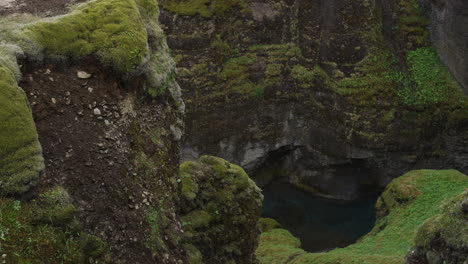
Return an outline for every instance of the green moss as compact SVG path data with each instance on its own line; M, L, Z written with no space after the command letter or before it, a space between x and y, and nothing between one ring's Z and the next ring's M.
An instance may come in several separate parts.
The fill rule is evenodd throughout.
M252 90L250 94L251 98L256 99L260 99L264 98L265 92L265 86L263 84L259 84L254 86L253 86Z
M307 88L312 86L312 83L314 79L314 75L312 71L300 65L295 65L292 69L291 73L293 78L300 83L303 87Z
M295 65L291 71L291 75L300 87L305 88L310 88L319 84L326 86L326 88L333 89L334 84L332 82L329 77L319 66L315 66L313 70L310 70L305 67L301 65Z
M179 176L181 181L182 191L182 195L187 199L191 200L195 198L198 192L198 185L192 177L191 173L199 169L199 165L197 163L193 162L185 162L180 166L179 171Z
M271 229L280 228L281 228L281 224L274 219L270 218L260 218L258 224L259 228L262 233L270 231Z
M45 224L50 224L56 226L64 226L70 223L74 219L75 207L71 204L71 200L67 192L62 188L56 188L46 192L42 193L39 197L36 202L38 208L35 212L33 218L34 222L39 222Z
M272 63L273 64L269 64L266 66L266 70L265 73L267 77L270 77L279 76L282 72L283 65L282 64Z
M208 212L201 210L195 210L197 211L193 211L186 215L182 217L182 222L183 226L189 229L195 229L205 227L207 227L213 219L213 218Z
M170 1L162 1L163 6L170 11L179 15L184 16L190 16L199 15L206 18L210 18L214 16L221 16L230 9L234 7L239 7L243 5L243 0L188 0Z
M186 250L188 257L188 263L193 264L203 264L203 257L201 253L194 245L190 244L186 244L184 247Z
M398 60L390 53L384 50L375 50L358 63L355 68L358 72L353 76L342 79L338 83L338 93L346 97L351 104L362 107L370 107L377 108L379 104L388 103L392 104L393 101L396 94L396 89L404 77L398 68Z
M264 258L267 254L257 255L262 263L272 264L277 263L314 263L318 264L327 263L343 263L349 264L353 263L366 264L392 264L402 263L409 248L415 244L413 238L420 225L432 217L441 213L443 209L442 204L462 193L464 189L468 187L468 177L460 172L452 170L435 171L431 170L419 170L410 172L394 180L386 189L380 198L378 206L379 211L386 210L384 214L380 214L374 229L356 243L345 248L336 249L326 253L310 253L304 254L292 251L298 248L292 245L285 248L278 249L276 254L289 261L277 262L269 259L265 262ZM259 249L274 246L276 242L270 242L261 239ZM283 242L277 243L283 246Z
M23 90L18 87L16 83L19 72L16 62L15 55L9 46L0 45L0 195L19 193L23 193L34 185L44 167L41 148L29 105Z
M230 163L223 159L210 156L203 156L196 162L184 162L180 167L180 172L179 176L190 175L191 181L188 185L197 184L198 191L189 196L181 195L182 210L181 219L188 242L201 252L206 262L221 263L252 263L252 256L255 249L258 234L256 225L259 217L262 197L259 190L241 167ZM185 189L186 181L181 180L181 190ZM194 258L199 259L196 253Z
M57 188L41 194L37 199L29 203L23 203L12 199L0 198L0 254L4 256L3 259L6 263L40 263L62 263L86 263L90 257L94 258L96 263L103 263L99 259L106 251L106 244L96 237L83 233L75 223L76 222L68 212L71 205L67 193L61 188ZM63 212L67 212L65 218Z
M440 206L442 212L439 214L427 220L418 230L415 236L415 246L424 249L430 249L431 243L437 239L444 241L448 247L462 251L468 244L468 226L466 223L466 218L465 214L462 210L461 205L463 201L468 201L468 190L450 201Z
M282 229L273 229L260 235L259 246L256 251L256 255L260 262L261 263L267 263L271 264L282 263L286 263L294 257L306 252L298 247L300 247L300 240L294 237L289 231Z
M251 185L251 181L244 169L237 165L232 164L221 158L210 156L202 156L199 161L210 166L214 169L216 177L222 177L225 182L229 183L230 188L234 191L242 190L246 188Z
M163 239L163 235L162 231L167 227L168 223L168 219L160 212L159 208L150 207L146 213L146 220L148 224L150 229L149 240L145 243L146 247L150 249L154 253L162 251L166 249L165 241L164 243Z
M143 61L148 54L147 44L148 38L144 23L136 3L132 0L99 0L80 5L69 15L59 17L50 21L42 21L28 25L25 32L43 46L45 55L51 58L64 58L78 59L90 55L96 55L103 64L111 67L119 73L126 73L134 71ZM151 3L147 1L138 1L146 6Z
M247 54L247 55L239 57L234 58L229 60L223 65L223 69L219 76L220 79L225 81L231 79L245 78L248 75L249 67L250 66L256 62L256 56L252 54Z
M210 45L211 49L215 52L215 60L218 62L223 62L231 56L232 52L230 45L229 45L226 41L222 40L220 35L217 35L215 39L215 40L212 41Z
M108 250L108 246L106 242L99 238L95 236L83 233L81 234L80 235L80 245L84 252L85 256L93 258L98 258L104 255Z

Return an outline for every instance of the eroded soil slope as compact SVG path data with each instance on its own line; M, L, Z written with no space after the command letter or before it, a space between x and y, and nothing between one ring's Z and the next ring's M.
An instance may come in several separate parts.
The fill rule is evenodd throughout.
M167 222L158 232L164 233L167 227L173 236L181 229L174 215L173 195L168 194L175 192L173 184L169 181L169 177L176 172L178 163L177 156L169 155L177 152L170 133L164 130L173 117L165 105L141 98L141 81L136 79L124 88L116 79L106 73L91 60L78 66L64 66L46 65L39 67L25 67L23 80L20 84L27 94L30 100L46 163L46 172L40 181L38 189L46 188L51 185L60 185L65 187L71 195L78 210L78 218L84 225L86 231L97 235L109 243L116 263L147 263L171 249L151 240L154 235L148 222L149 214L163 206L168 215L163 215ZM76 75L80 71L84 71L91 76L82 80ZM177 260L167 257L160 263L171 263ZM154 249L159 246L163 247L158 255ZM177 258L178 252L172 252L171 258ZM150 136L147 131L154 132Z

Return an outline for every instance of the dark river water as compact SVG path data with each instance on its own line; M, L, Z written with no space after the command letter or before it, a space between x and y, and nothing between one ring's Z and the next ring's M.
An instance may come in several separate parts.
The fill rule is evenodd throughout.
M355 242L358 238L367 233L371 230L375 222L375 217L374 206L378 196L377 194L370 194L358 200L352 201L345 201L330 199L314 196L295 188L289 184L281 181L277 181L263 188L264 199L263 208L263 217L275 218L282 226L301 240L301 247L309 252L313 252L329 250L338 247L344 247Z

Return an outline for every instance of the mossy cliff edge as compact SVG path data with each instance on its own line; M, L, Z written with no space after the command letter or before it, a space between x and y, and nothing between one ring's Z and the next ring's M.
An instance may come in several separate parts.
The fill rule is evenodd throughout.
M466 231L466 221L466 212L464 206L466 199L466 188L468 188L468 176L454 170L417 170L409 172L402 176L393 180L379 198L376 204L378 219L372 231L358 240L355 244L323 253L308 253L299 248L301 242L291 235L287 230L279 229L264 230L260 238L259 246L256 253L261 263L269 264L282 263L295 263L299 264L312 263L343 263L377 264L404 263L406 254L414 254L407 258L407 263L444 263L442 262L427 262L426 257L462 264L466 255ZM444 245L437 245L437 241L443 241Z
M155 259L168 255L169 242L162 238L166 230L162 228L147 238L143 229L151 229L151 223L173 216L171 220L176 226L178 222L174 212L173 201L177 199L176 194L166 195L176 183L170 182L169 177L177 177L177 145L183 126L181 119L184 109L184 104L180 97L180 88L174 80L176 69L158 21L159 11L157 2L152 0L97 0L74 6L69 14L50 18L23 16L1 17L0 22L0 204L0 255L6 263L121 263L133 257L129 241L131 234L140 251L132 252L140 258ZM135 87L136 91L126 97L110 98L111 103L130 110L137 105L140 112L124 116L118 124L106 127L113 132L122 135L120 149L128 155L121 159L127 168L112 176L119 178L113 186L93 194L103 194L108 201L107 208L119 205L119 216L132 213L129 217L115 217L112 212L99 209L96 201L90 196L80 196L79 186L67 184L71 176L68 172L70 168L57 171L50 161L50 149L46 168L28 99L18 83L21 79L20 69L49 66L52 70L58 64L66 70L75 65L82 65L91 61L97 74L104 72L113 86ZM165 192L157 192L162 197L167 197L168 202L161 200L138 210L128 207L129 197L136 191L141 198L142 185L154 187L156 181L163 185ZM132 227L141 228L139 233L132 233L126 229L118 234L126 239L104 235L104 231L109 232L88 221L98 217L100 221L111 221L110 226L121 228L130 224L128 218L139 219ZM170 259L165 259L163 263L172 263L185 258L185 251L174 248ZM79 176L84 179L91 177L84 184L104 180L104 173ZM165 204L156 217L153 211L159 202ZM106 170L104 160L92 160L100 165L101 171ZM164 131L164 136L155 140L156 131ZM45 130L55 130L57 135L62 136L59 128L50 127ZM92 122L87 124L98 132L99 126ZM155 154L155 144L165 146ZM132 184L125 185L126 177L132 177ZM53 118L57 112L50 111L46 118ZM41 93L49 103L50 94ZM68 73L77 80L75 70ZM138 180L134 179L136 174L132 169L140 173ZM85 163L78 158L73 164ZM68 122L80 123L77 118ZM86 209L91 204L95 211ZM56 187L58 181L65 187ZM45 134L40 140L48 140ZM138 253L146 250L146 256ZM138 241L134 236L144 237ZM127 105L121 104L125 98ZM96 239L91 233L101 237ZM104 133L96 139L105 137ZM143 180L147 175L152 177Z
M9 21L5 18L1 18L2 26L0 30L0 66L2 97L1 111L2 125L0 141L2 163L0 167L0 174L4 179L0 184L0 193L5 194L26 192L44 168L41 156L41 152L27 100L17 84L20 78L16 56L26 57L32 61L76 62L88 56L96 56L100 63L113 71L124 80L139 75L146 76L145 88L150 96L156 96L168 93L172 96L180 111L184 112L184 104L180 97L180 88L174 79L175 71L175 63L170 55L164 36L158 22L159 9L156 1L148 0L100 0L76 6L68 15L46 19L28 18L23 21L16 19Z

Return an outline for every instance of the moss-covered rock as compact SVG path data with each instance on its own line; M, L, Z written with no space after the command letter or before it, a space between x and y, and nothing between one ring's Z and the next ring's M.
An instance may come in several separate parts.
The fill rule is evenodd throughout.
M104 263L103 257L107 249L106 243L96 237L83 232L81 226L74 217L75 208L71 203L68 193L62 188L58 187L44 192L31 202L22 202L12 199L0 198L0 251L3 263L90 263Z
M444 263L463 264L468 258L468 192L466 189L465 192L446 203L440 206L443 211L439 214L427 220L423 224L418 230L415 236L415 244L414 249L410 251L407 257L406 263L410 264L415 263Z
M292 243L293 238L284 231L280 232L274 229L262 234L259 246L256 253L261 263L269 264L282 263L289 263L302 264L306 263L323 264L353 263L372 264L379 264L402 263L411 246L417 246L419 252L425 248L426 252L436 237L444 239L444 244L454 252L463 252L466 247L466 233L459 229L466 228L466 213L463 209L463 202L466 198L466 193L460 195L468 186L468 177L460 172L453 170L436 171L432 170L417 170L408 173L394 180L387 188L377 202L378 220L372 231L363 237L356 243L344 248L340 248L324 253L308 253L299 248L299 243ZM455 200L447 204L447 201Z
M204 263L256 263L254 252L257 245L258 234L257 223L259 218L262 201L262 196L258 188L241 167L230 163L220 158L209 156L204 156L194 162L189 161L182 164L179 171L182 205L181 220L187 235L187 241L191 244L189 254L193 259L199 259L199 251L203 257Z
M11 194L15 194L22 193L30 189L34 185L44 168L44 162L42 156L42 151L32 116L28 101L22 89L17 86L17 82L20 75L16 59L16 53L21 51L13 45L4 45L0 44L0 196Z

